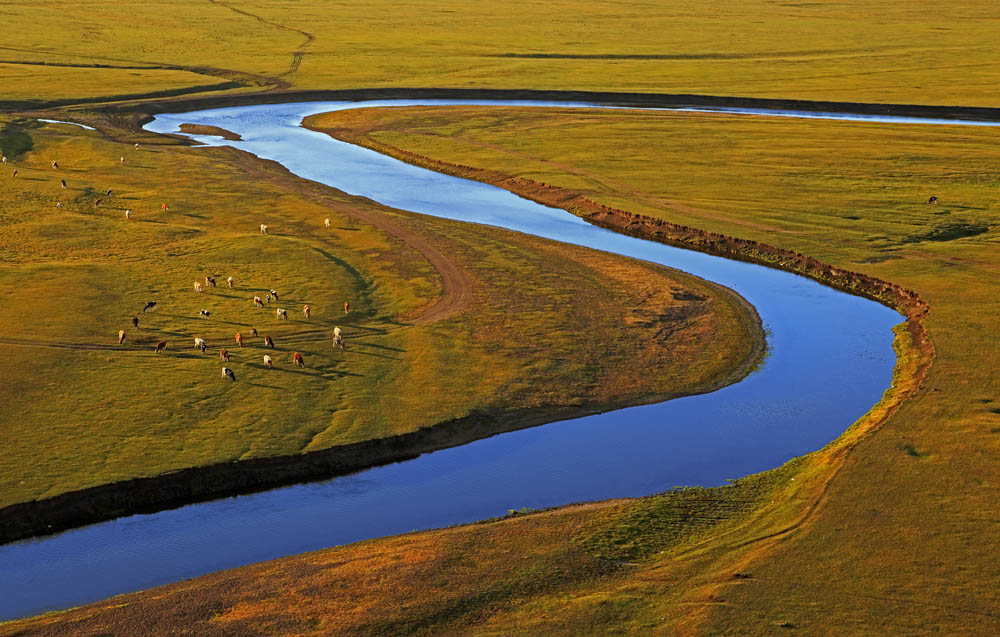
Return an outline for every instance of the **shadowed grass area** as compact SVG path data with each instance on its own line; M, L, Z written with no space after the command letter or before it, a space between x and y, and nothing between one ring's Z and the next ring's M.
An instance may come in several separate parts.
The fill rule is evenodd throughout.
M252 458L291 455L400 434L474 414L486 423L516 409L579 410L656 400L710 388L746 373L761 336L756 320L739 299L711 284L659 267L497 230L400 213L295 178L277 167L225 149L197 149L178 144L132 146L71 126L7 120L4 135L18 144L17 176L0 179L0 293L6 311L0 317L0 400L5 405L0 466L0 507L127 479ZM412 236L427 242L463 275L448 281L408 242ZM419 318L434 308L443 286L467 299L453 313L425 323ZM330 334L335 325L343 328L347 350L333 349ZM273 289L280 297L256 309L252 297L266 297ZM398 234L386 233L365 220L392 222ZM235 384L220 377L223 364L236 371ZM294 351L304 355L305 369L291 365ZM194 349L194 338L207 340L208 353ZM275 369L264 367L263 354L273 355ZM141 312L148 300L158 303L155 312ZM276 318L278 307L287 309L288 321ZM219 348L227 348L231 362L220 360ZM264 347L263 336L273 336L274 349ZM160 340L168 343L163 353L152 351Z
M414 86L608 90L893 103L998 106L1000 52L992 45L1000 15L993 0L902 2L894 0L845 0L838 2L776 2L769 0L729 0L694 4L680 0L627 4L599 0L511 1L500 11L490 4L465 0L444 4L421 0L355 3L257 1L87 2L60 0L56 2L7 4L4 12L5 36L0 52L0 75L17 79L0 87L0 102L20 99L51 100L149 93L152 85L210 92L215 81L238 81L238 92L266 87L305 89Z

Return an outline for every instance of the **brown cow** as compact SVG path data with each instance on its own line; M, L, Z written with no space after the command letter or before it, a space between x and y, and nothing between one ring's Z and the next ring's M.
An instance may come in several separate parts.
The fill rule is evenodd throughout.
M235 335L235 339L237 344L241 349L243 346L243 341L241 333L237 332Z
M296 351L293 355L293 361L296 366L304 368L305 366L303 358L301 354Z
M228 362L230 361L230 357L228 352L226 349L222 348L219 353L220 354L220 358L225 361Z
M158 353L164 350L167 344L167 342L165 341L161 341L155 346L154 353Z
M273 349L275 347L273 341L269 335L265 335L264 340L265 346L269 347Z

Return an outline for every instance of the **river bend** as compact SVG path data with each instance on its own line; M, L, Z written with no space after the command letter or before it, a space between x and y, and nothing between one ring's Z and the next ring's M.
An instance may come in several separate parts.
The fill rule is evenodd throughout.
M490 185L439 174L300 127L304 116L334 110L388 105L491 104L594 107L575 103L398 100L365 102L324 102L238 107L159 116L146 127L154 132L176 132L182 123L216 126L238 133L244 141L231 142L208 136L192 136L209 145L230 145L281 163L297 175L397 208L468 222L487 224L671 266L734 289L756 308L766 329L770 353L761 369L738 383L707 394L568 420L505 434L343 477L191 505L147 515L136 515L0 547L0 620L38 614L245 564L370 538L479 520L522 507L541 508L581 501L648 495L679 485L712 485L772 467L828 444L876 403L890 383L895 360L891 328L901 320L900 314L873 301L839 292L808 279L777 270L672 247L600 229L564 211L537 204Z

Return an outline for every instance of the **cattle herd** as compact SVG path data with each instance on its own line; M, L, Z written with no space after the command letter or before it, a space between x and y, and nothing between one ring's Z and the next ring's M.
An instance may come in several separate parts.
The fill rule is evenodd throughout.
M203 293L210 288L216 288L217 281L213 275L206 275L203 282L194 281L193 288L196 293ZM264 298L253 296L254 307L262 308L273 301L278 301L279 297L277 290L269 289ZM333 347L344 349L344 339L340 327L335 327L332 336ZM194 336L194 347L204 354L208 348L208 342L203 338ZM94 206L98 207L103 201L110 200L115 191L109 187L103 197L95 199ZM292 363L297 367L305 367L304 357L298 352L293 352ZM235 372L228 367L222 367L222 377L232 382L236 380ZM157 301L147 301L142 309L142 313L154 312L158 306ZM264 367L268 369L274 369L274 358L266 353L263 357ZM163 340L156 343L153 354L159 354L167 349L167 341ZM287 310L283 308L276 308L276 319L288 321ZM270 335L263 335L263 346L274 349L274 341ZM119 345L125 344L126 331L122 329L117 332L117 341ZM199 318L210 319L213 313L203 307L198 314ZM229 352L223 348L219 352L220 357L224 362L231 363ZM305 318L310 319L313 311L309 305L303 305L302 312ZM244 348L243 334L236 332L235 339L238 347ZM234 289L236 284L233 276L229 276L225 279L229 289ZM139 330L139 318L135 316L131 317L132 329ZM259 224L259 234L268 235L268 225ZM249 335L254 338L259 338L257 328L250 328ZM58 162L54 160L50 163L52 170L61 170ZM133 216L131 209L125 209L126 220L131 220ZM66 179L59 179L61 189L68 189ZM5 166L9 161L0 148L0 155ZM326 229L331 227L331 220L327 217L323 222ZM125 166L126 161L125 155L119 158L119 166ZM161 212L168 212L169 206L164 202L161 206ZM10 175L15 178L20 174L15 167ZM349 303L345 300L344 305L345 314L348 313ZM135 143L135 149L139 150L139 144ZM56 203L57 208L61 208L61 203Z

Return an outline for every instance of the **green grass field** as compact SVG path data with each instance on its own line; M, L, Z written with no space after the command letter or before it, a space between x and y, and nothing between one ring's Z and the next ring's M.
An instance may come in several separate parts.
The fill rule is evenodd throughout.
M164 84L196 93L219 81L240 81L248 89L324 89L374 87L449 87L613 90L869 102L996 106L1000 92L996 81L1000 52L993 45L1000 13L992 0L901 2L894 0L845 0L837 3L736 0L697 4L675 0L646 3L570 0L542 3L519 0L498 6L467 0L445 4L417 0L381 3L248 1L82 2L60 0L40 6L26 1L4 5L4 41L0 47L0 77L18 79L0 86L0 100L59 100L67 97L145 95ZM136 78L133 67L160 67L157 77ZM63 69L38 66L39 62L55 65L80 65ZM178 71L200 74L184 78Z

